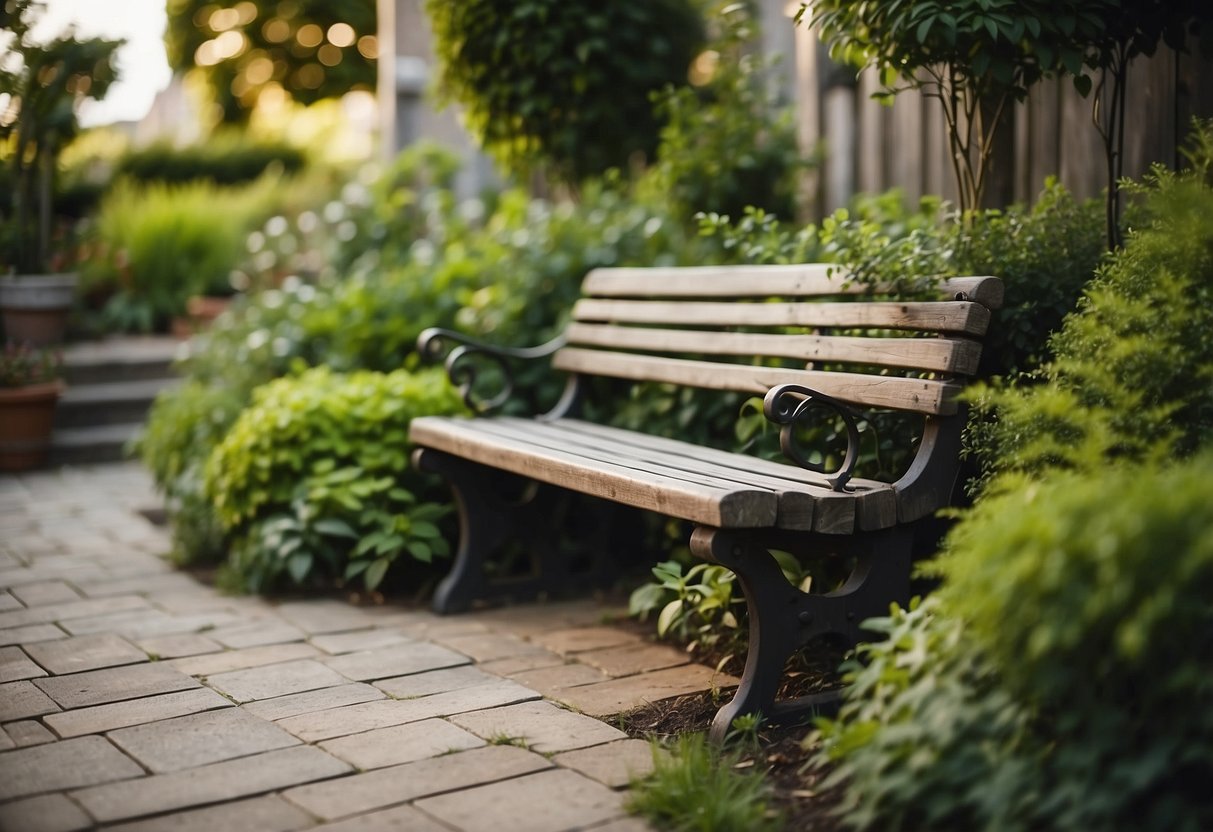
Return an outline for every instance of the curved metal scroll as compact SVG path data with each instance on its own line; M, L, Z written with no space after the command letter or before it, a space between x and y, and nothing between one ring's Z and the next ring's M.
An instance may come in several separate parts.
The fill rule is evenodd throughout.
M825 475L827 481L835 491L844 491L847 482L852 478L857 459L860 440L855 412L839 401L810 388L795 384L782 384L770 389L764 398L764 414L768 420L780 425L780 443L783 453L802 467ZM842 418L847 429L848 438L845 459L836 471L827 471L822 465L810 462L796 443L794 432L797 424L812 408L824 408L833 411Z
M440 328L428 328L419 335L416 349L424 361L439 361L445 353L444 367L450 380L459 390L465 404L475 412L486 413L504 404L513 394L515 387L511 360L532 360L551 356L567 342L564 333L544 344L529 348L502 347L485 343L454 331ZM478 398L474 389L478 373L477 360L486 359L497 366L502 380L502 389L487 399ZM447 353L448 344L458 344Z

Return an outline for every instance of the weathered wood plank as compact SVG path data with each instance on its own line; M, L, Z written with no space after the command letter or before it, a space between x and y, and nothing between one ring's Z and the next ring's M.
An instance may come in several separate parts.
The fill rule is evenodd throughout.
M410 439L414 444L442 451L537 480L636 507L699 523L725 528L771 527L776 523L778 508L778 495L769 490L754 488L727 489L587 458L573 454L539 447L527 442L488 433L478 427L488 419L472 420L422 416L410 424Z
M736 326L792 326L897 329L977 335L984 334L990 319L990 311L980 304L968 302L761 303L648 301L583 299L574 305L573 318L579 321L602 321L631 323Z
M781 528L808 530L813 529L814 509L817 495L814 491L826 494L833 493L827 488L814 488L792 480L734 466L714 465L687 455L657 449L640 447L618 440L616 436L588 433L561 429L557 423L507 417L480 421L476 426L488 433L531 443L535 446L629 467L726 489L759 488L772 491L779 497L776 525Z
M932 380L825 371L799 370L728 364L590 350L573 347L563 349L554 356L553 367L561 371L609 376L637 381L651 381L718 390L728 390L762 395L780 383L798 383L840 400L861 406L930 414L950 414L956 411L955 395L959 388L952 383Z
M784 357L811 362L832 361L970 375L976 372L981 348L978 342L937 338L876 338L660 329L574 323L566 329L569 344L628 350L716 355Z
M813 529L827 533L848 533L854 529L856 521L864 530L891 526L896 518L896 496L890 484L860 478L852 479L845 494L832 491L824 475L788 464L694 445L676 440L575 420L563 419L551 423L555 430L584 435L592 440L633 447L644 453L661 452L686 459L689 463L732 471L751 471L790 482L797 488L809 488L816 501Z
M661 267L647 268L599 268L588 273L582 287L584 295L603 298L710 297L761 298L774 297L819 297L835 295L857 295L888 293L891 287L886 284L873 287L853 280L846 268L833 264L797 264L793 265ZM966 276L941 279L937 291L940 298L956 299L958 294L992 308L998 308L1002 300L1002 282L996 278L981 276Z

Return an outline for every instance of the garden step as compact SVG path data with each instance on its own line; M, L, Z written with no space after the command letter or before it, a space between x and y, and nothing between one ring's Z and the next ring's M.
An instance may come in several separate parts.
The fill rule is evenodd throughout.
M65 380L71 385L173 377L172 363L183 348L183 341L167 336L115 336L103 340L71 344L63 350Z
M94 427L105 425L138 423L144 420L153 401L159 392L178 383L177 379L169 377L117 382L80 384L69 386L59 402L55 415L55 429Z
M53 434L49 462L50 466L71 465L81 465L117 461L126 458L126 445L142 431L142 425L138 423L112 424L99 426L56 429Z

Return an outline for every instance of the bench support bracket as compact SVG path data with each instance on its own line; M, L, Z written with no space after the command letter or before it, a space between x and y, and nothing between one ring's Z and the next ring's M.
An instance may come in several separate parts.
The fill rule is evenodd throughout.
M735 697L716 714L709 734L714 742L722 742L736 717L755 712L772 721L786 721L807 716L829 704L834 694L818 695L781 703L774 701L788 658L815 637L828 634L842 637L851 646L860 639L862 620L887 613L890 601L907 602L909 595L912 529L903 527L845 537L765 530L726 530L701 526L692 533L691 548L695 556L727 567L736 574L745 594L749 616L749 648L741 682ZM838 590L825 594L806 593L788 583L770 549L809 553L816 549L855 557L853 573Z

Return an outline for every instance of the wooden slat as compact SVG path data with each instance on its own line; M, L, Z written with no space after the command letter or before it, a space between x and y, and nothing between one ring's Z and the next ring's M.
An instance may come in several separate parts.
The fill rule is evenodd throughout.
M950 414L956 411L954 397L959 388L954 384L933 380L822 371L802 370L728 364L590 350L572 347L560 350L554 357L552 366L561 371L609 376L639 381L651 381L718 390L729 390L761 395L780 383L798 383L840 400L864 407L883 408L930 414Z
M848 533L854 530L857 516L860 527L867 530L892 526L896 519L896 495L890 484L859 478L851 480L846 494L832 491L823 475L792 465L695 445L671 439L576 420L562 419L551 423L554 429L583 435L592 440L633 447L645 454L659 452L685 458L691 464L715 469L752 471L793 483L796 487L809 489L817 503L814 514L814 530L825 533Z
M738 297L753 298L880 294L890 292L890 285L870 286L851 280L848 272L841 266L828 264L799 264L795 265L756 265L675 267L601 268L588 272L581 291L588 296L609 298L702 297ZM938 291L940 297L952 299L962 292L969 299L995 309L1001 303L1002 283L999 279L987 276L952 277L939 282Z
M650 448L642 448L619 440L618 436L586 433L562 429L558 423L508 417L498 417L476 423L478 428L488 433L527 442L539 447L660 474L726 489L759 488L774 492L779 498L776 523L780 528L812 530L815 497L811 488L786 478L768 475L735 465L731 466L710 465L685 454ZM817 492L831 493L828 488L817 488ZM753 459L742 456L743 461Z
M761 303L648 301L581 299L574 305L573 318L579 321L604 321L649 324L669 324L735 326L790 326L901 329L983 335L988 325L991 313L983 306L972 302L864 302L842 303Z
M976 372L981 347L974 341L933 338L877 338L659 329L574 323L565 330L569 344L628 350L717 355L785 357L811 362L832 361L970 375Z
M725 528L771 527L777 520L778 495L769 490L754 488L727 489L591 459L569 453L536 447L531 443L489 434L478 428L481 423L492 420L472 420L437 417L424 417L412 420L409 438L414 444L442 451L541 481L632 506L655 511L694 522Z

